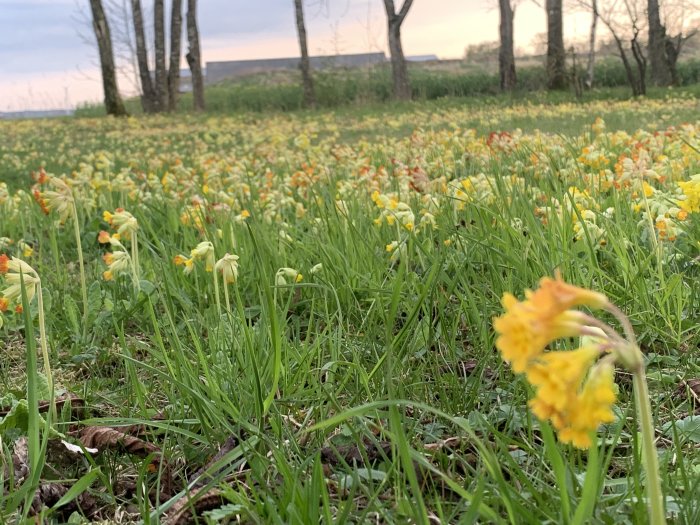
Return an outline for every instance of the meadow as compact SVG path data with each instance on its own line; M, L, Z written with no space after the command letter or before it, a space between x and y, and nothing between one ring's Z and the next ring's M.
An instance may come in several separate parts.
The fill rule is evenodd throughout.
M645 523L649 520L641 446L630 373L618 366L612 416L594 432L592 448L571 446L528 409L534 389L499 355L494 319L504 314L504 293L521 298L544 277L559 273L566 282L604 294L630 318L646 363L665 514L671 523L700 523L700 174L700 108L695 97L676 91L661 99L559 103L449 100L336 111L191 115L0 122L0 271L1 314L0 405L0 523L111 523ZM576 347L575 337L553 344L559 351ZM605 311L599 318L621 331L618 320Z

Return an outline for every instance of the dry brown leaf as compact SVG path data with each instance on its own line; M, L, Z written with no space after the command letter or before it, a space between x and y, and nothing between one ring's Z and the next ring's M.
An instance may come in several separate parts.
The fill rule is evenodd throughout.
M212 466L228 453L237 447L239 443L238 437L232 434L223 444L215 455L201 468L193 475L191 479L201 478L195 483L194 487L200 487L208 483L217 472L210 472L206 475L204 475ZM223 470L227 465L223 465L217 470L219 471Z
M192 490L187 496L182 498L174 504L168 512L163 522L164 525L187 525L195 523L196 518L206 511L216 509L225 503L225 499L222 494L221 490L217 488L206 490L201 488Z
M84 400L72 394L65 394L55 398L54 402L59 413L67 402L71 405L72 410L78 411L78 409L84 408ZM48 412L50 405L50 401L46 400L38 401L39 412L43 413ZM6 407L0 407L0 417L6 416L12 409L12 407L4 406Z
M684 396L689 395L691 399L694 406L700 406L700 378L693 378L695 379L681 380L678 388L677 393L680 396Z
M15 486L19 486L26 478L29 472L28 439L26 436L21 436L14 444L12 457L12 461L14 472L14 482Z
M43 507L49 508L55 505L69 490L69 486L65 484L53 483L43 483L38 486L31 504L31 509L30 514L34 515L40 512ZM64 519L74 512L79 511L89 519L95 515L98 509L98 505L96 499L87 492L83 492L72 501L61 507L58 514Z
M150 454L160 454L160 450L157 446L112 427L87 427L81 430L78 437L82 444L87 448L94 448L100 451L107 449L120 449L132 454L144 457Z
M387 457L391 457L392 447L391 442L385 441L376 442L366 439L362 445L364 455L357 444L343 445L332 447L325 447L321 449L321 462L334 466L340 465L344 462L351 466L354 464L361 465L365 465L365 457L370 464L381 461Z

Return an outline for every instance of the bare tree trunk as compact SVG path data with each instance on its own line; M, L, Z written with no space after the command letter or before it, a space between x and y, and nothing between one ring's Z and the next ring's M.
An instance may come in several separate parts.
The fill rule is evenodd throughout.
M499 28L500 36L499 58L500 88L503 91L512 91L516 86L516 73L514 55L514 46L513 31L514 11L509 0L499 0L500 22Z
M168 78L168 107L169 111L173 111L177 110L179 92L180 74L181 45L182 29L182 0L173 0L172 4L171 19L170 48L170 52Z
M309 58L306 33L303 10L303 0L294 0L297 31L299 40L301 56L300 66L302 75L303 89L303 105L307 108L316 108L316 102L315 93Z
M638 39L639 35L639 31L635 26L634 31L634 35L630 42L630 46L637 65L638 73L638 95L646 95L646 72L647 62Z
M677 62L683 42L682 35L678 34L677 36L672 38L667 36L665 43L666 59L671 75L672 85L676 86L680 86L680 79L677 68Z
M110 31L101 1L102 0L90 0L94 31L98 45L103 83L105 107L108 115L123 116L128 115L118 90L113 52Z
M637 72L636 76L628 58L622 41L615 29L610 19L601 16L601 19L609 30L617 46L625 71L629 84L633 92L634 97L646 94L646 86L644 80L644 76L646 72L646 62L641 55L637 58L638 49L635 52L634 39L631 43L633 53L637 62ZM641 81L639 77L640 72L642 76Z
M567 86L566 71L566 56L563 39L563 21L562 0L546 0L547 26L547 62L546 66L547 74L547 87L550 89L565 89Z
M661 22L659 4L659 0L648 0L647 6L648 24L648 52L650 67L650 72L652 83L658 86L667 86L671 85L673 80L672 73L667 60L666 53L666 31Z
M155 88L158 105L160 111L164 111L168 106L168 88L167 83L168 77L166 69L165 46L165 25L164 0L154 0L154 29L155 71Z
M201 55L196 17L197 0L188 0L187 17L187 32L189 49L186 58L191 71L193 91L193 105L195 110L202 112L205 108L203 79L201 61Z
M143 110L147 113L152 113L157 111L157 101L154 86L150 74L148 63L148 57L145 38L143 19L140 0L131 0L132 11L136 48L136 52L142 93L141 100Z
M391 57L393 82L394 98L401 100L411 100L411 90L406 61L404 55L401 42L401 26L414 0L405 0L399 12L396 13L393 0L384 0L385 7L388 21L388 38Z
M587 66L587 73L585 83L586 87L590 90L593 86L594 78L596 34L598 15L597 4L597 0L591 0L592 12L592 18L589 41L589 50Z

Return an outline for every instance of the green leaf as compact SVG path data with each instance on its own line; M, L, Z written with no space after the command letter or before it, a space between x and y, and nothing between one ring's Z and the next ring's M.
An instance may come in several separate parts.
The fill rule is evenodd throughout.
M154 284L150 281L148 280L142 279L139 281L140 291L147 295L147 296L151 295L155 292L156 288Z
M661 428L666 436L672 439L673 437L673 429L674 425L681 439L688 440L696 443L700 443L700 415L692 415L676 421L667 423Z
M210 520L215 522L219 522L226 519L230 519L235 517L240 514L244 509L243 505L229 503L221 506L219 508L204 512L204 515Z
M92 322L100 311L102 306L102 292L99 281L94 281L90 286L88 290L88 303L87 307L88 315L88 322L92 324Z
M19 429L26 433L28 426L28 404L26 399L19 400L13 399L11 405L10 409L4 417L0 418L0 434L1 434L11 429Z
M74 333L79 334L80 332L80 313L77 305L73 299L69 296L64 296L64 308L71 327Z

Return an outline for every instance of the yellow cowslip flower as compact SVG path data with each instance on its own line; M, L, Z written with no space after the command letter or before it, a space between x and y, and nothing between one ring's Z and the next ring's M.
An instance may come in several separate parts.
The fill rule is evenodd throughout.
M689 213L700 212L700 173L691 177L690 181L681 182L677 183L683 192L685 199L678 202L679 207L683 210Z
M224 257L219 260L215 265L215 271L219 272L221 273L226 284L231 284L236 282L238 275L238 262L239 256L227 253L226 253Z
M47 190L40 192L36 187L33 191L35 199L41 206L45 213L52 211L57 213L61 224L65 223L68 218L73 212L73 195L69 186L61 179L54 177L46 178L47 183L53 186L55 190Z
M23 259L24 258L28 258L32 256L34 252L34 248L29 244L24 241L25 240L20 239L17 244L19 250L21 250Z
M526 300L519 301L509 293L504 294L502 303L506 310L504 314L494 320L494 326L499 335L496 341L496 345L505 361L511 363L516 374L524 372L530 361L540 355L551 341L559 338L578 336L585 323L584 314L569 309L574 306L585 305L599 308L608 303L604 295L567 284L558 277L554 279L545 277L540 282L540 288L534 292L526 290Z
M0 274L5 275L5 281L9 286L3 290L1 295L2 299L0 306L0 311L6 311L11 302L16 302L18 307L21 309L21 289L23 280L28 302L31 302L36 293L37 286L40 286L40 280L36 271L27 263L15 257L9 258L4 253L0 257Z
M570 406L572 398L576 396L583 379L591 365L600 353L600 347L591 345L571 351L557 351L545 353L536 358L525 372L528 382L536 388L536 396L530 403L532 411L541 419L549 419L555 416L560 416Z
M205 265L206 271L210 272L213 270L215 262L215 257L214 248L212 243L208 241L202 241L193 249L192 249L190 254L193 259L198 260L205 260Z
M173 261L176 266L183 266L183 274L188 275L193 271L194 267L193 265L194 261L194 257L187 257L179 254L174 257Z
M572 444L578 448L589 448L591 444L591 433L597 429L602 423L608 423L614 421L615 417L611 407L616 398L614 379L614 365L610 361L603 359L593 367L583 388L571 405L566 417L557 428L559 439L563 442Z
M511 362L515 373L523 373L536 392L529 405L533 413L541 420L550 420L562 441L584 449L591 445L590 435L601 423L613 421L611 406L615 400L614 379L614 353L595 363L598 358L609 346L610 342L603 331L586 325L587 315L570 308L583 305L595 308L603 308L609 305L606 297L602 294L567 284L557 274L556 278L542 278L538 290L526 292L526 300L520 301L510 294L505 294L502 300L507 312L493 321L499 336L496 342L504 360ZM544 352L545 348L554 339L583 335L583 346L577 350Z
M300 283L303 279L303 275L296 270L292 268L283 267L278 270L275 277L275 281L277 286L284 286L288 284L287 278L294 283Z
M115 251L113 252L108 252L103 255L103 261L108 265L108 269L103 274L103 278L106 280L112 280L114 276L129 270L130 262L129 254L124 251Z
M122 238L129 239L133 233L136 233L138 229L138 224L137 220L133 215L121 208L117 208L114 213L107 211L103 211L103 219L113 227Z

